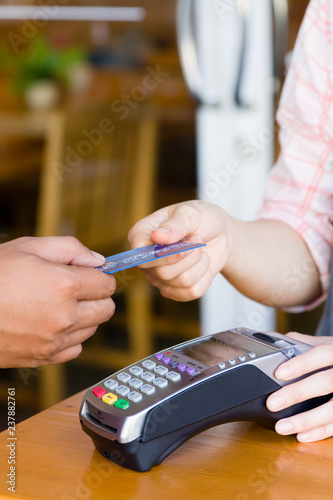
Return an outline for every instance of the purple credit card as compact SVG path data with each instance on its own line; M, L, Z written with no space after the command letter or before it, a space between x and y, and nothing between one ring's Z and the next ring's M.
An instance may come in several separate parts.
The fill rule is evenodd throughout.
M180 241L172 244L162 245L150 245L128 251L106 258L105 264L96 268L104 273L111 274L133 267L155 260L175 254L186 251L205 246L203 243L196 243L185 241Z

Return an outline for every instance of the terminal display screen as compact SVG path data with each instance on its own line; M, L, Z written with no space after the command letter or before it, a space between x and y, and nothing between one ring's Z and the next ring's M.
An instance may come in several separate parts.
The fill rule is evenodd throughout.
M194 360L209 366L213 366L221 362L227 361L229 359L237 357L243 354L250 352L242 348L212 337L202 342L198 342L182 349L176 349L181 353L192 358Z

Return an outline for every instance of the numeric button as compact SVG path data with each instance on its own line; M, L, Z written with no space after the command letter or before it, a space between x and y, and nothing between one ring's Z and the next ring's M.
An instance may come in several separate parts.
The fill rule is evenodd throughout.
M163 366L159 365L154 368L154 372L161 376L165 376L168 372L169 371L168 368L167 368Z
M166 378L172 381L172 382L176 382L180 380L181 378L181 374L177 372L173 371L171 371L166 374Z
M133 378L129 383L129 387L130 386L135 389L139 389L143 384L143 381L137 378Z
M124 397L124 396L128 396L127 395L130 391L129 387L122 385L120 386L116 389L116 393Z
M130 375L124 372L122 372L117 375L117 380L121 381L123 383L128 383L130 381L131 377Z
M149 384L144 384L140 389L141 391L147 395L151 395L155 393L155 387Z
M149 370L153 370L156 366L156 363L153 361L149 359L142 361L142 366L147 369Z
M106 381L105 380L104 385L105 387L112 391L116 389L118 386L119 385L117 381L110 379Z
M127 397L128 397L128 399L135 403L137 403L141 401L143 397L142 394L139 393L135 391L133 391L129 393Z
M144 369L138 366L133 366L129 368L129 372L136 377L138 377L143 373Z
M164 388L168 386L168 381L165 379L161 377L157 377L153 382L153 384L160 388Z
M151 382L155 379L155 375L153 373L146 371L147 372L143 372L142 376L141 374L141 379L147 382Z

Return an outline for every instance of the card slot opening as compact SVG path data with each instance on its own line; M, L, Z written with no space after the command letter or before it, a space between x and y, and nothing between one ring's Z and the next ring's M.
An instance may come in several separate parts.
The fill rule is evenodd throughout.
M115 434L117 434L118 430L118 429L112 426L101 421L102 420L96 417L97 416L92 415L89 413L90 414L86 414L86 418L90 419L92 423L110 431Z

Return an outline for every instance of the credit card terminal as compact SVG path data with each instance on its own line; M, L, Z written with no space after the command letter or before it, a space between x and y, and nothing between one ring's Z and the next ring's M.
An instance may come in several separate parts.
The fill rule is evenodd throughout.
M137 362L113 374L87 390L83 398L80 410L80 420L82 428L92 439L97 450L110 460L125 467L138 471L147 471L160 462L189 438L202 431L218 424L234 421L252 421L273 429L276 420L313 408L329 400L333 395L318 397L277 412L270 412L266 407L266 400L269 395L288 383L276 379L273 374L280 364L312 348L306 344L277 333L262 333L243 328L236 328L215 334L196 338L161 351Z

